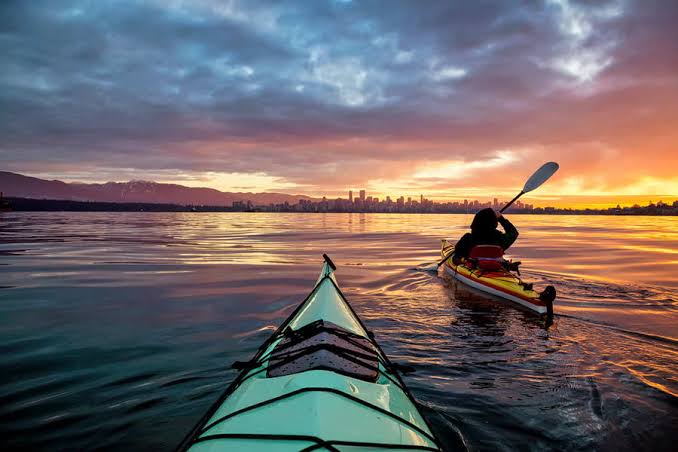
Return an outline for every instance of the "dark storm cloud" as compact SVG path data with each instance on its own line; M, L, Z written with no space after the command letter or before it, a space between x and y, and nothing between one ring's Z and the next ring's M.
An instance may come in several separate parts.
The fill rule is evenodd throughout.
M426 159L487 159L499 149L537 147L556 154L595 142L604 148L641 140L631 129L640 121L668 134L669 117L676 118L676 21L678 14L676 2L589 1L358 2L338 1L287 2L147 1L85 2L77 1L4 1L0 7L0 163L16 170L63 165L199 171L263 172L302 184L321 185L341 167L350 168L355 181L366 180L379 168L399 175L414 165L416 151L426 151ZM649 151L664 155L661 144ZM567 154L560 158L589 162Z

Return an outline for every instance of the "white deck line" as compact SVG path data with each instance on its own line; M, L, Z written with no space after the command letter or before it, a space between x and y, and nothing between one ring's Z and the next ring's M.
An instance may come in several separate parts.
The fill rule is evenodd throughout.
M530 303L522 299L474 281L455 271L449 266L445 264L445 270L456 279L468 285L484 292L486 292L501 298L509 300L540 314L546 314L547 310L546 306L541 306Z

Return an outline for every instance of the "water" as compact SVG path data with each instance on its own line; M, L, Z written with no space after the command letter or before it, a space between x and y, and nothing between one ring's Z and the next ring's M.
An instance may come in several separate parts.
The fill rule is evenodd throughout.
M193 213L3 213L0 220L0 433L9 449L58 450L172 450L236 374L229 367L234 360L248 360L260 344L308 293L319 270L322 252L327 252L339 266L337 277L349 300L393 361L414 366L417 372L404 377L428 418L449 449L465 445L471 450L671 450L678 430L678 218L637 217L513 216L521 234L511 256L524 262L524 279L557 286L556 317L550 329L531 314L486 299L445 277L415 270L437 259L440 237L460 237L471 217L460 215Z

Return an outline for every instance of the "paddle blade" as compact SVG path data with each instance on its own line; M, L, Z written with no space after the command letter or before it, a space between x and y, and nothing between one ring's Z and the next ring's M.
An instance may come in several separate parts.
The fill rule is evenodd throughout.
M524 187L522 191L525 193L529 192L539 187L546 181L559 169L559 165L554 162L548 162L543 165L529 178Z
M428 266L421 266L416 268L416 270L426 272L438 273L437 272L439 268L440 264L434 263Z

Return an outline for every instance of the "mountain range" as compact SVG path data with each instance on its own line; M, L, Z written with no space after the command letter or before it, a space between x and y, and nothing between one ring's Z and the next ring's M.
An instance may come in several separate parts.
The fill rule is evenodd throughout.
M176 184L159 183L147 181L111 182L101 184L91 183L68 183L57 180L47 180L4 171L0 171L0 190L6 197L105 202L131 202L194 205L229 206L236 201L249 201L254 205L267 205L273 203L285 203L296 204L301 199L312 200L309 196L278 193L257 193L223 192L215 189L199 187L189 187Z

